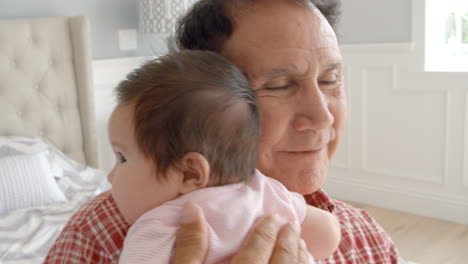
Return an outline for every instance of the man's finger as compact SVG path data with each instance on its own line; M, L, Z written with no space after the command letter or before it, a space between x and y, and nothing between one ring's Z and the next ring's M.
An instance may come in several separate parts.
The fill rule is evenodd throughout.
M268 215L260 218L253 227L245 239L238 252L232 260L231 264L242 264L246 263L255 264L261 264L268 263L275 245L276 239L277 236L281 227L280 220L277 215Z
M312 260L309 259L309 253L306 245L304 241L305 240L300 239L299 241L299 245L298 262L296 263L301 264L305 264L309 263L310 264L315 263L313 262L311 263Z
M281 230L278 236L274 250L269 263L272 264L297 263L298 263L300 248L298 241L300 241L300 229L299 225L296 221L295 223L290 223L284 226Z
M175 253L173 259L172 264L200 264L204 262L208 247L208 237L206 220L200 207L193 203L185 203L180 221L180 227L176 235L175 248Z

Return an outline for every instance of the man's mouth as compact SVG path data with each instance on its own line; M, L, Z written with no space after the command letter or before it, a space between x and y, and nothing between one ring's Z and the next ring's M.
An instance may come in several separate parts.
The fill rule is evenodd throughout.
M316 148L305 150L300 150L286 151L282 151L289 154L298 154L296 155L305 154L313 154L318 153L325 149L325 145L324 147Z

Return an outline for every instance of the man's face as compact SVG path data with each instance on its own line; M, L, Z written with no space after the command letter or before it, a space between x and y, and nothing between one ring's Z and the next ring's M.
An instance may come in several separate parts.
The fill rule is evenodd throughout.
M223 47L222 53L236 64L248 77L257 96L262 116L262 133L259 144L259 154L257 167L265 174L280 181L290 190L305 194L315 192L323 186L329 166L343 132L347 114L346 109L346 100L342 78L342 59L334 32L326 20L318 11L299 6L287 0L265 0L256 2L234 15L234 31Z

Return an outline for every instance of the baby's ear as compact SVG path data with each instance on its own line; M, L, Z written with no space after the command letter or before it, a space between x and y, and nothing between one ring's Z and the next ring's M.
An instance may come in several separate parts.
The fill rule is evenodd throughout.
M185 194L207 186L209 181L210 169L209 163L205 157L199 153L194 152L190 152L185 154L180 163L180 169L183 175L182 184L180 190L181 194Z

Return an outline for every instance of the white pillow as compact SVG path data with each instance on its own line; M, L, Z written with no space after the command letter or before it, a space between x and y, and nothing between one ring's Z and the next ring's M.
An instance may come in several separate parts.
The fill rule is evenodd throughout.
M50 145L45 142L39 137L31 137L9 136L0 136L0 158L14 155L31 154L46 151L48 161L51 166L54 177L58 179L63 176L63 171L59 162L57 162L57 157L55 149Z
M97 190L101 182L105 181L106 174L101 171L77 162L67 156L55 147L51 143L47 143L47 139L43 139L39 137L2 136L0 136L0 159L9 156L17 155L32 154L44 151L47 153L47 160L52 168L53 174L60 189L64 194L68 201L74 200L74 197L78 197L86 193L97 191L96 195L101 190ZM109 188L106 186L101 186L105 190ZM0 185L3 183L0 178Z
M57 184L55 180L49 163L47 157L47 151L43 151L32 154L12 155L5 156L0 159L0 215L14 209L26 208L64 202L67 200Z

